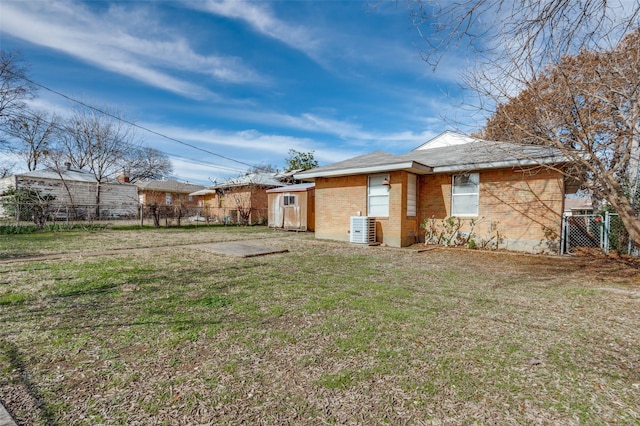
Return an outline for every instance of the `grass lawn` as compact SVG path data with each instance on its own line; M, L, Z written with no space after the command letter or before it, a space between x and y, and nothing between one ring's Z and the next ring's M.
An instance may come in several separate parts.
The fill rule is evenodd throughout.
M640 413L640 268L620 259L547 257L450 249L423 252L313 240L313 235L272 232L264 228L202 228L197 229L111 230L0 236L0 399L19 424L49 425L326 424L639 424ZM289 253L249 258L219 255L185 245L232 240L289 249Z

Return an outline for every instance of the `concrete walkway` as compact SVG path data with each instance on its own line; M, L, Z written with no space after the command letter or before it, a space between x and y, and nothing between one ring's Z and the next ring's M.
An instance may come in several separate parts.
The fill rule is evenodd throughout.
M0 405L0 426L16 426L16 424L5 408L1 403Z

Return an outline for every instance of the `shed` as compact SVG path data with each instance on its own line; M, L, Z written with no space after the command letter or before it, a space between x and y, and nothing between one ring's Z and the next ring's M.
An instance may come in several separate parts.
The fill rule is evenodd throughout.
M304 183L276 188L267 190L268 200L268 226L271 228L278 228L286 230L307 231L313 231L315 227L315 183Z

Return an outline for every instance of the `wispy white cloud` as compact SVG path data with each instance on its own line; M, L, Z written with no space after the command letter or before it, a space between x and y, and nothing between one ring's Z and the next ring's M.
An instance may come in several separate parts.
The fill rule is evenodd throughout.
M119 73L159 88L193 98L215 98L215 94L201 86L173 76L166 70L191 72L232 83L262 82L262 77L242 63L239 58L197 54L183 36L173 34L161 24L148 8L136 8L130 5L124 6L112 5L107 9L99 12L77 2L3 2L0 17L2 32L35 44L58 50L109 71Z
M272 10L265 3L240 0L210 0L202 1L196 0L185 3L196 9L217 15L244 21L260 33L277 40L310 56L314 57L319 45L319 38L314 36L312 29L299 25L293 25L276 17Z
M260 34L279 41L293 49L302 53L324 68L343 74L357 74L357 68L361 66L380 68L393 68L412 69L417 75L421 72L414 67L419 60L419 51L414 46L402 44L382 33L363 33L359 30L367 27L360 20L367 20L366 6L362 3L362 13L361 18L347 24L317 19L322 12L322 6L308 16L304 16L295 23L290 22L278 16L275 10L267 2L254 2L243 0L214 0L198 1L188 0L184 3L195 9L244 22ZM408 30L406 26L398 30ZM405 16L402 10L394 13L401 13Z

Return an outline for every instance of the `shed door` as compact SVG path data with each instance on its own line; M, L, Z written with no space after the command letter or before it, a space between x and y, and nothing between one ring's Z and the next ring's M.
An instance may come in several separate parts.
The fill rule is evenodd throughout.
M299 229L301 226L301 217L299 197L298 195L284 194L283 198L284 222L284 229Z
M269 210L269 227L279 228L283 228L284 214L282 204L282 198L283 198L281 193L277 193L270 197L271 203Z

